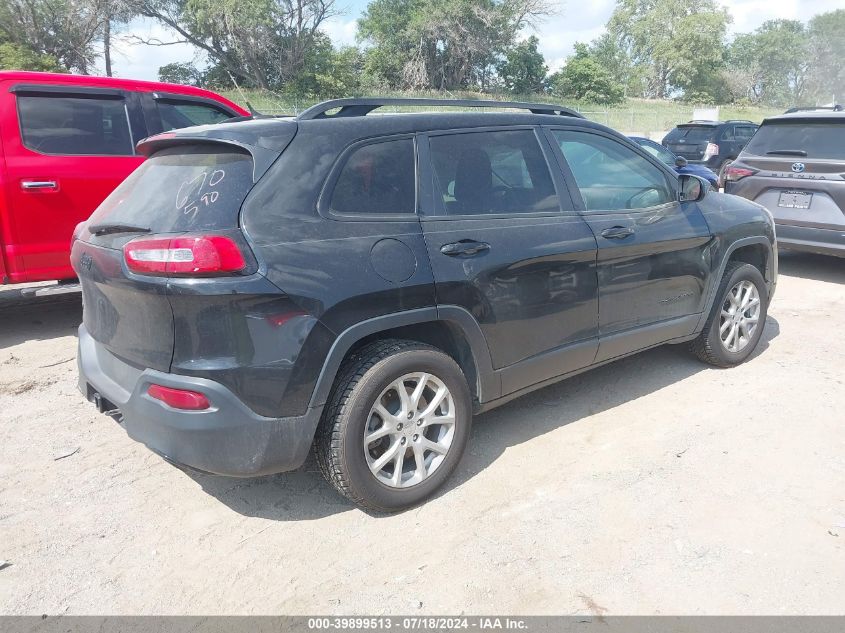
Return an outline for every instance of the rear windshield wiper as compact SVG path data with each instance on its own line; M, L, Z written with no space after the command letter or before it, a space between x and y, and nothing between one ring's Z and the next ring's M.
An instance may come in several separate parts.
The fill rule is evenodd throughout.
M803 150L780 149L766 152L767 155L782 155L803 157L807 157L807 152Z
M95 224L88 227L89 231L96 236L101 236L122 233L147 233L151 232L151 228L126 224L114 223L103 223L99 224Z

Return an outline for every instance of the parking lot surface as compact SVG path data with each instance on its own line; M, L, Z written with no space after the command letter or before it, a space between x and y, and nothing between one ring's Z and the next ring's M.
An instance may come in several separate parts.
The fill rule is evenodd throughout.
M459 614L513 613L518 614L845 614L845 259L782 254L780 282L758 353L746 364L730 371L706 367L679 348L660 347L539 391L477 418L466 457L442 493L423 506L392 516L371 515L351 506L323 481L312 460L298 472L257 479L239 480L184 472L128 438L120 425L97 413L76 391L75 332L82 315L78 295L0 308L0 561L0 613L9 614Z

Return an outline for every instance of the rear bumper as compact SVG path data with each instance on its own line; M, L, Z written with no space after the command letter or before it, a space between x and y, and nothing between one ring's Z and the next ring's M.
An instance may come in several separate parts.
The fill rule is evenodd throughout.
M787 250L801 251L834 256L845 257L845 230L834 230L792 225L776 224L777 243L780 248Z
M90 336L84 326L80 326L78 358L80 392L91 401L98 400L103 409L119 409L128 435L171 461L211 473L240 477L257 476L292 470L302 465L308 454L322 410L318 408L309 409L304 416L277 418L261 416L251 410L227 388L211 380L162 372L150 369L140 370L118 359ZM187 411L172 408L148 395L147 390L150 384L203 392L212 404L211 408L203 411Z

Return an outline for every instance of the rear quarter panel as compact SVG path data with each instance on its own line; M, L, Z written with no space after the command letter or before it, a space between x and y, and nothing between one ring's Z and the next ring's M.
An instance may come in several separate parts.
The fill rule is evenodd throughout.
M301 395L311 393L333 343L344 330L362 321L387 314L435 306L434 281L420 224L415 215L403 220L364 221L335 219L321 215L317 210L319 194L334 164L345 147L355 139L339 127L337 135L332 133L336 127L323 122L318 126L301 123L297 135L281 156L248 196L242 211L242 226L269 280L284 292L314 324L304 335L299 351L289 359L293 366L284 405L301 407ZM380 257L374 252L385 250L401 260L396 268L407 272L390 279L392 271L379 268ZM297 414L286 410L285 415Z

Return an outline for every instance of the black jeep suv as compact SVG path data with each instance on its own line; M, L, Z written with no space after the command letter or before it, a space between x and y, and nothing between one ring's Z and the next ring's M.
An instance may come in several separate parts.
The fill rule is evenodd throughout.
M129 435L175 462L221 475L252 476L296 469L313 446L324 474L340 492L361 505L380 510L397 510L430 496L453 472L467 444L472 416L562 378L660 344L688 342L701 359L722 367L748 359L761 337L777 271L773 221L765 208L744 199L708 192L709 185L693 176L681 176L621 135L559 106L471 101L349 99L320 104L293 118L252 120L184 129L143 140L138 150L150 158L108 198L75 235L71 258L83 286L84 321L79 330L79 386L88 399L123 423ZM381 116L368 114L384 105L520 108L527 112L421 112Z
M703 164L716 173L720 182L724 182L724 170L739 154L758 129L757 125L750 121L740 120L719 121L692 121L677 126L664 137L662 144L677 155L694 164Z

